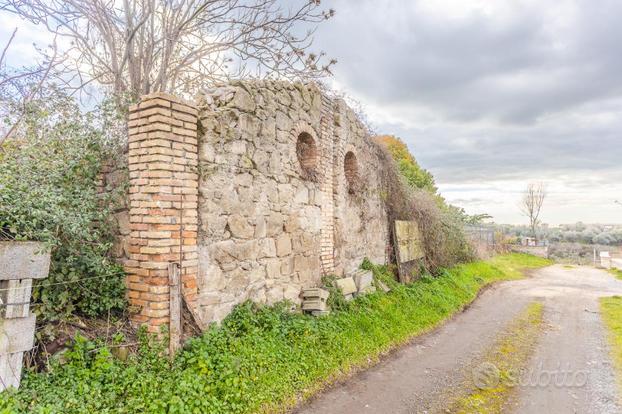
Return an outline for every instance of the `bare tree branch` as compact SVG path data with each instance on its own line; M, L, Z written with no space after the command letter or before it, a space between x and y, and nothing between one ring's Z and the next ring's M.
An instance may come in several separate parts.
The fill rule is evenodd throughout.
M142 94L160 91L189 95L205 84L245 76L270 77L302 80L317 79L327 75L336 60L326 60L325 53L311 53L312 36L317 25L333 16L334 10L320 10L320 0L299 0L286 3L276 0L0 0L0 8L13 12L33 23L43 25L50 31L71 39L71 66L77 70L82 81L96 78L103 85L110 87L115 96L130 95L135 98Z
M13 135L19 126L27 112L29 106L35 99L39 99L46 84L51 78L60 60L55 38L47 53L43 52L43 60L40 64L30 67L13 68L7 64L7 53L15 37L17 30L16 28L4 47L0 56L0 118L4 121L4 125L0 126L0 144Z
M539 219L542 207L547 194L545 183L540 182L538 183L529 183L523 194L523 197L519 205L522 213L529 219L531 232L537 240L537 229L540 223Z

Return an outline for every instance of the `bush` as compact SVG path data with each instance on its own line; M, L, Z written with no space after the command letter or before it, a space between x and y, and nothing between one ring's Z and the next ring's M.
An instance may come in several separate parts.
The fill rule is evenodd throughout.
M464 233L464 222L465 216L462 210L447 204L443 198L437 194L432 176L417 165L404 144L396 138L392 137L388 140L382 137L377 141L381 144L378 148L383 167L382 180L383 194L388 216L389 226L389 233L393 241L393 229L392 223L396 220L412 220L416 221L423 239L423 247L425 255L422 265L425 271L436 275L440 269L450 267L457 264L474 260L475 256L474 252ZM405 174L398 162L408 160L412 159L408 170ZM417 179L413 179L414 171L426 178L421 182Z
M385 135L387 136L382 136L376 137L376 141L385 147L389 152L397 164L398 170L405 179L409 186L425 190L431 193L436 193L437 189L432 174L426 170L420 167L416 160L408 150L407 146L398 137Z
M0 148L0 230L18 240L42 241L51 249L52 259L49 277L37 283L33 291L36 312L47 320L62 319L75 311L92 317L124 306L123 269L108 257L115 228L110 197L98 194L97 180L103 159L111 154L100 130L96 127L97 121L92 115L82 115L75 103L68 98L58 96L53 100L31 109L18 134Z

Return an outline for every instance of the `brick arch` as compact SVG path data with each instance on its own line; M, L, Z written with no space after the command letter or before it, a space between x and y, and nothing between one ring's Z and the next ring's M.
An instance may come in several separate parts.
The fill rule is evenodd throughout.
M292 131L293 140L296 142L296 153L301 171L303 177L312 181L318 181L320 175L321 147L318 137L313 128L307 122L299 122L294 127Z

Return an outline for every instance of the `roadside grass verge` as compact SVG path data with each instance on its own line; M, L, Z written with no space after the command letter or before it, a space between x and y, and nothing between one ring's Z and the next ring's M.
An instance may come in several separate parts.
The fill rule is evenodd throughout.
M522 313L518 315L500 335L476 367L473 367L465 386L466 392L455 400L447 411L451 413L466 414L472 413L491 414L502 413L506 411L508 403L514 394L515 387L519 384L521 373L528 363L532 354L543 327L543 303L533 302Z
M600 298L600 307L601 315L608 332L608 339L610 347L610 352L613 360L620 391L622 391L622 297L618 296Z
M521 270L549 265L550 261L521 254L509 254L478 262L461 265L444 271L437 277L425 276L410 285L399 285L392 280L387 268L383 266L371 266L375 276L390 286L392 292L371 294L344 305L328 317L316 318L289 312L286 304L264 307L246 303L240 306L219 326L213 326L200 337L191 340L172 362L160 355L165 346L144 335L138 353L123 361L114 358L107 347L78 338L74 347L63 356L64 364L55 363L48 374L29 373L25 376L20 391L0 393L0 413L26 412L41 413L223 413L283 412L334 381L375 363L384 354L417 336L431 330L474 300L481 288L495 281L521 278Z
M618 279L622 280L622 270L620 270L616 268L611 268L607 270L609 273L613 275Z

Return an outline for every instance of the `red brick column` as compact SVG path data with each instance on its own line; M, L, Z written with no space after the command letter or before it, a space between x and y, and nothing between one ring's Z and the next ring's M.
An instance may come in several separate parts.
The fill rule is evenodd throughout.
M323 275L327 275L334 274L336 269L335 256L335 204L334 200L336 188L335 189L334 162L335 150L333 106L331 99L322 94L321 121L321 149L320 168L323 173L321 180L321 211L322 217L320 233L320 246L321 250L320 255L321 270Z
M197 273L198 177L197 109L193 106L167 94L155 93L143 97L140 103L130 107L129 124L129 150L128 154L130 182L129 187L130 211L130 259L126 264L128 279L129 300L132 311L132 320L138 324L146 324L150 332L157 332L161 325L169 324L169 282L168 263L179 263L183 295L192 306L196 300L197 290L196 278Z

